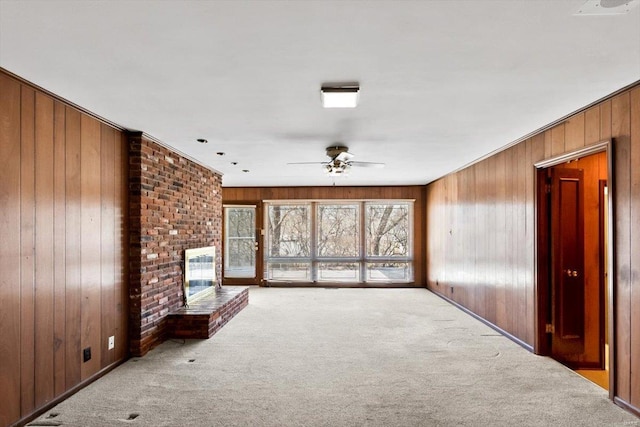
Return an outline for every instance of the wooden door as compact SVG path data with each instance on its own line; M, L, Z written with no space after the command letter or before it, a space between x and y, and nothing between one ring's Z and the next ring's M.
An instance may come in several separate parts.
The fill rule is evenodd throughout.
M262 267L261 226L261 208L259 203L224 205L224 248L223 257L224 261L223 274L223 284L228 285L253 285L260 284L262 277Z
M584 186L583 171L579 169L552 168L548 170L550 180L551 198L550 220L551 226L551 312L552 316L551 339L552 357L572 367L579 367L585 352L585 285L584 262Z

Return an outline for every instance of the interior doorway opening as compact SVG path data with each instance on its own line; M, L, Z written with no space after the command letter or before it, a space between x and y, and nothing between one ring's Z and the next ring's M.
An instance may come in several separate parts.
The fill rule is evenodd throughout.
M549 356L571 368L581 375L613 393L612 356L612 281L609 273L612 259L611 164L611 143L607 141L588 148L537 164L537 316L536 353Z

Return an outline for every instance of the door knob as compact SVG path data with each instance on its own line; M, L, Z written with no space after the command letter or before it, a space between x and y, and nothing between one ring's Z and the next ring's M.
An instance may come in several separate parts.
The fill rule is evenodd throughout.
M578 277L578 271L576 270L566 269L565 272L568 278L569 277Z

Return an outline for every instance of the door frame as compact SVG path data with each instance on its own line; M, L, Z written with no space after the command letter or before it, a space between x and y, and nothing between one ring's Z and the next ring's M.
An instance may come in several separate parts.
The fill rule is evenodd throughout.
M246 201L225 201L222 206L223 215L222 220L222 284L225 285L262 285L263 281L263 249L264 245L263 239L264 235L263 222L263 212L262 201ZM255 255L255 278L226 278L224 275L224 265L226 230L225 226L226 222L226 214L225 207L235 207L251 206L255 207L255 241L257 244L257 249Z
M546 192L545 169L594 154L605 152L607 159L608 207L609 215L607 224L608 238L606 254L609 274L607 278L607 286L608 300L606 305L608 320L609 358L609 397L613 400L615 394L615 305L614 300L615 280L614 267L615 245L614 227L615 221L614 200L615 196L614 185L614 175L613 140L605 140L586 147L535 163L534 168L535 219L534 224L534 261L535 265L534 274L534 354L551 356L551 349L546 331L546 326L549 315L549 297L551 286L549 279L549 262L550 254L548 250L549 236L544 230L548 230L549 224L545 212L546 204L545 200Z

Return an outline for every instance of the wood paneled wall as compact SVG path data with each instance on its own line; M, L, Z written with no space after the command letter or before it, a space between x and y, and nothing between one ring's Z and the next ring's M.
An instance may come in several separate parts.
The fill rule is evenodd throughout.
M610 138L614 140L614 188L615 254L614 258L616 345L615 395L620 403L638 411L640 403L640 86L636 86L572 116L556 126L456 173L447 176L427 186L427 284L429 289L446 296L530 346L534 344L534 225L535 218L534 163Z
M71 389L127 355L127 291L125 286L126 234L126 149L121 132L0 71L0 397L0 425L9 425L28 416ZM91 347L92 359L83 364L82 348ZM108 336L115 336L115 350L107 350Z
M358 200L367 199L372 200L395 199L415 200L414 209L414 277L416 285L424 286L425 272L423 263L425 251L424 213L425 209L425 190L423 186L354 187L344 186L333 186L329 187L223 187L223 203L275 200L306 200L349 199Z

